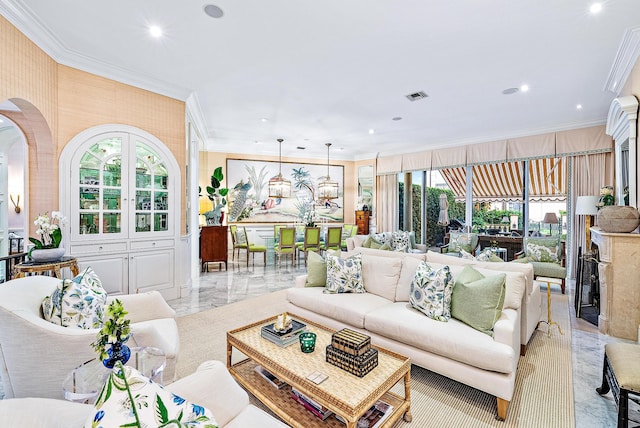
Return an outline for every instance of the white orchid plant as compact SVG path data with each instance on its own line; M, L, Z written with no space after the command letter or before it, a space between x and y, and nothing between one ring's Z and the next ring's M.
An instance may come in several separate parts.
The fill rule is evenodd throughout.
M30 251L28 256L35 249L43 249L58 248L62 240L62 232L59 225L66 223L66 218L58 211L52 211L50 217L48 212L38 215L33 224L37 226L35 233L41 238L38 239L30 237L29 239L34 245Z

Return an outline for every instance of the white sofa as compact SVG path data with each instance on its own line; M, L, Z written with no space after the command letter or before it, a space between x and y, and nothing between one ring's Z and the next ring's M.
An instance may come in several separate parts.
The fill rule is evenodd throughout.
M267 413L250 404L248 395L234 380L220 361L206 361L198 367L196 372L167 386L166 389L196 404L203 406L211 411L220 427L229 428L263 427L268 428L282 428L287 426ZM24 427L57 428L82 427L93 410L92 405L47 398L18 398L14 399L0 400L0 427Z
M90 344L96 339L97 329L84 329L58 326L43 319L41 305L44 297L52 294L60 280L53 277L37 275L12 280L0 285L0 372L5 398L37 397L63 398L62 384L66 376L77 366L97 356ZM121 300L131 322L132 337L127 344L131 346L150 346L162 349L166 356L167 362L163 375L165 384L175 380L175 370L179 348L179 336L174 311L156 290L146 293L116 296L108 299L108 303L115 297Z
M541 315L541 297L540 288L534 284L534 269L531 263L509 263L509 264L485 262L479 262L465 259L451 255L447 255L429 250L426 253L426 261L435 262L442 264L468 265L470 264L489 269L521 272L525 275L526 287L523 297L521 316L521 348L520 352L523 356L526 351L526 346L529 342L539 323ZM364 252L368 254L373 254L384 255L385 251L376 250L362 247L362 242L368 237L358 235L347 242L351 252Z
M350 237L346 239L346 243L347 251L352 251L357 248L362 247L363 244L367 239L370 235L355 235L357 236ZM412 249L411 253L427 253L427 246L424 244L415 244L415 248Z
M362 260L362 275L366 293L328 294L323 293L323 287L304 287L306 275L296 277L296 287L287 290L287 310L294 314L318 322L336 330L346 327L363 332L371 337L373 344L387 348L409 357L412 363L493 395L497 397L497 418L504 419L514 391L517 367L520 353L520 330L521 304L526 286L526 278L522 272L506 270L506 297L501 316L494 326L493 338L453 318L446 322L432 320L409 305L410 286L416 270L421 260L426 261L427 254L400 253L361 248ZM496 268L488 269L483 266L473 266L485 276L494 275L501 271ZM449 264L454 280L463 269L463 265ZM445 265L435 262L428 263L437 269ZM342 253L343 259L354 253Z
M426 260L430 262L435 262L443 264L472 265L494 270L522 272L525 276L526 286L523 296L521 314L521 355L524 355L526 351L526 346L529 342L538 325L541 315L541 298L540 287L534 283L534 269L532 263L509 263L479 262L439 253L431 251L427 251Z

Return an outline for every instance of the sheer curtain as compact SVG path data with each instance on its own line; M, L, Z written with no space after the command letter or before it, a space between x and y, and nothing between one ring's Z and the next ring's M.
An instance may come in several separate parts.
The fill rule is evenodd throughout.
M586 220L585 216L578 216L574 214L576 202L578 196L594 196L599 195L600 188L606 185L613 185L612 153L603 153L575 156L572 157L572 165L570 181L572 185L570 196L571 208L572 233L567 238L569 270L571 279L576 277L578 247L582 247L584 253L587 246L585 234Z
M399 196L398 189L398 179L397 174L390 174L377 176L377 188L376 215L377 221L376 230L379 232L388 232L398 230L398 200Z

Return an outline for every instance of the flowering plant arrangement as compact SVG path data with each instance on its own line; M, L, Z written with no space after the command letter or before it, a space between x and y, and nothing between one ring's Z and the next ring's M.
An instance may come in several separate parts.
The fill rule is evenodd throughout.
M318 219L317 212L312 208L310 209L305 211L302 215L301 220L306 226L310 227L314 227L315 223Z
M128 313L124 308L120 299L114 299L109 305L105 313L105 321L102 327L97 334L96 339L91 345L99 356L102 361L109 356L107 352L114 344L121 344L127 341L130 335L130 320L124 317Z
M52 211L50 217L48 211L43 215L38 215L33 223L38 227L35 232L41 239L38 239L30 237L29 241L35 245L31 250L36 249L41 249L58 248L62 240L62 233L59 225L66 223L66 219L59 211Z
M603 186L600 190L600 196L599 201L597 205L599 207L614 205L615 200L614 195L614 191L612 186Z

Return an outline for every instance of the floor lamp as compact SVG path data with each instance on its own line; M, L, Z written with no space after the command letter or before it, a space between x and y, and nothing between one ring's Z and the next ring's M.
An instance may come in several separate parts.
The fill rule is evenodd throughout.
M586 223L585 227L586 235L585 248L589 249L591 247L590 232L590 228L592 224L592 216L597 215L597 204L599 200L599 196L578 196L576 202L575 215L586 215Z

